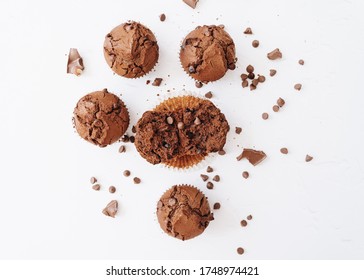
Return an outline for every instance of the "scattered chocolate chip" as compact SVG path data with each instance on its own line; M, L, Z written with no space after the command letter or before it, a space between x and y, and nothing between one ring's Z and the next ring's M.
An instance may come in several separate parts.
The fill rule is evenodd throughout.
M273 77L277 72L275 69L270 69L270 76Z
M246 220L242 220L240 223L242 227L246 227L248 223L247 222Z
M233 70L235 70L236 66L235 63L231 63L228 65L228 69Z
M268 59L273 60L275 60L279 58L282 58L282 54L278 48L275 49L269 53L267 55Z
M174 121L172 117L168 116L166 120L168 124L171 124L169 125L173 124Z
M160 21L164 22L166 18L166 15L164 14L162 14L160 16L159 15Z
M244 254L244 249L240 247L238 248L237 249L237 253L240 255Z
M208 180L209 178L209 176L202 174L200 174L200 176L204 182Z
M253 216L252 218L252 215L248 215L247 218L247 220L252 220Z
M195 73L196 71L195 67L191 65L191 67L190 65L188 69L189 73Z
M113 218L115 218L115 216L118 210L118 202L116 200L112 200L111 202L107 204L107 206L103 209L102 213L107 216L109 216Z
M258 75L258 80L260 83L264 83L266 79L265 76L261 75Z
M137 177L134 177L133 180L135 184L140 184L141 183L141 179Z
M134 125L132 127L132 133L136 133L136 129Z
M125 177L129 177L131 173L129 170L125 170L123 173L123 174Z
M250 35L253 34L252 29L249 27L248 26L244 32L244 34Z
M184 128L184 123L182 122L178 122L177 127L179 128L177 129L181 129L180 130Z
M280 107L283 107L285 104L285 100L281 98L280 97L277 101L277 105Z
M123 144L121 147L120 145L119 152L120 153L124 153L126 150L126 148Z
M200 125L201 123L200 119L197 117L196 118L194 121L195 126L196 125Z
M196 6L198 1L200 0L183 0L184 4L185 3L192 8L195 9Z
M301 59L297 62L301 65L304 65L304 60Z
M246 71L249 73L253 73L254 71L254 67L251 65L249 65L246 67Z
M288 154L288 149L286 148L281 148L280 151L282 154Z
M219 175L216 175L213 177L213 181L218 182L220 181L220 176Z
M306 155L305 161L308 162L309 162L314 158L312 156L308 155Z
M213 96L211 91L210 91L206 93L205 96L206 98L211 99Z
M135 137L134 136L130 136L130 142L133 143L135 142Z
M246 171L245 170L242 174L243 178L245 178L245 179L249 178L249 173Z
M94 177L91 177L90 180L91 184L95 184L97 181L98 180Z
M257 79L253 79L252 81L252 85L256 86L255 87L259 84L259 80Z
M217 210L221 208L221 204L217 202L217 203L214 204L213 207L214 210Z
M210 190L213 189L214 186L212 182L207 182L206 186L208 190L209 188Z
M258 40L254 40L252 43L252 45L255 49L256 48L259 46L259 41Z
M227 153L223 150L221 150L217 153L220 155L225 155Z
M273 109L274 112L278 112L280 108L278 105L274 105L272 109Z
M114 186L110 186L109 189L110 194L111 193L115 193L116 192L116 188Z
M241 127L237 127L236 126L235 131L236 134L240 134L242 132L242 128Z
M151 81L150 80L146 80L146 84L148 85Z
M202 88L203 84L199 81L197 81L196 80L195 85L197 88Z
M250 86L250 90L252 91L256 89L256 86L252 84Z
M81 75L84 69L83 60L78 51L76 48L70 48L67 65L67 73L69 74L73 74L77 76Z
M262 116L263 120L267 120L269 118L269 114L265 112L265 113L262 114Z
M96 184L92 186L92 189L98 191L99 191L101 186L98 184Z
M124 135L121 137L121 141L125 143L129 142L129 140L130 140L128 135L124 134L126 135Z
M252 80L255 78L255 74L253 73L249 73L248 76L249 79Z
M243 88L248 87L249 83L248 84L248 80L244 80L242 83L242 86Z
M248 77L248 75L244 73L242 74L240 75L242 76L240 76L243 81L245 81Z
M163 79L161 78L155 78L154 82L151 84L154 86L160 86L162 82Z
M213 172L213 168L210 166L208 166L206 172L210 173Z
M259 151L251 149L243 149L243 151L237 158L238 162L239 161L244 158L247 158L250 163L255 166L260 163L266 158L266 154L262 151Z
M302 86L302 85L298 83L299 84L295 84L294 86L294 90L295 89L299 91L301 90Z

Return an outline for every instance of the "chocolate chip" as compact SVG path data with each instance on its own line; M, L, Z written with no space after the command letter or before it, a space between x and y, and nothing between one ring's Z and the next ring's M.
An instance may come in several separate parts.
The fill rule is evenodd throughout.
M236 126L235 131L236 134L240 134L242 132L242 128L241 127L237 127Z
M180 130L184 128L184 123L182 122L178 122L177 127L179 128L177 129L181 129Z
M183 0L183 2L184 2L189 6L194 9L196 7L197 3L199 0Z
M238 248L237 249L237 253L240 255L244 254L244 249L240 247Z
M275 49L269 53L267 55L268 59L273 60L275 60L279 58L282 58L282 54L278 48Z
M262 116L263 120L267 120L269 117L268 112L267 114L266 112L262 114Z
M282 154L288 154L288 149L286 148L281 148L280 151Z
M242 86L243 88L248 87L249 83L248 84L248 80L244 80L242 83Z
M277 101L277 103L279 107L283 107L285 104L285 100L281 98L280 97Z
M133 180L135 184L140 184L141 183L141 179L137 177L134 177Z
M115 193L116 192L116 188L114 186L110 186L109 189L110 194L111 193Z
M78 51L76 48L71 48L69 52L67 66L67 73L69 74L73 74L77 76L81 75L84 69L83 60Z
M91 184L95 184L97 181L98 180L94 177L91 177L90 180Z
M270 69L270 76L273 77L277 72L275 69Z
M251 83L250 88L251 91L256 90L256 86L252 84Z
M252 218L252 215L248 215L247 218L247 220L252 220L253 216Z
M190 65L188 69L189 73L195 73L196 70L195 70L194 66L191 65L191 67Z
M119 152L120 153L124 153L126 150L126 148L123 144L121 147L120 145Z
M304 65L304 60L301 59L297 62L301 65Z
M249 65L246 67L246 71L249 73L253 73L254 71L254 67L251 65Z
M174 198L170 198L168 201L168 203L170 206L174 206L177 202L178 201Z
M129 170L125 170L123 173L123 174L125 177L129 177L131 173Z
M301 90L302 86L302 85L298 83L299 84L295 84L294 86L294 90L295 89L299 91Z
M223 150L221 150L217 153L220 155L225 155L227 153Z
M255 74L253 73L249 73L248 76L249 79L252 80L255 78Z
M243 178L245 178L245 179L249 178L249 173L246 171L245 170L242 174Z
M240 74L242 75L240 76L243 81L245 81L248 77L248 75L243 73L244 74Z
M214 186L212 182L207 182L206 186L208 190L209 188L210 190L213 189Z
M205 96L207 98L211 99L213 96L211 91L210 91L206 93Z
M92 189L98 191L99 191L101 186L98 184L96 184L92 186Z
M162 14L160 16L159 15L160 21L164 22L166 18L166 15L164 14Z
M262 151L259 151L251 149L246 149L244 148L242 153L237 157L238 162L239 161L245 158L247 158L250 163L255 166L260 163L266 158L266 154Z
M244 32L244 34L250 35L253 34L252 29L249 27L248 26Z
M171 124L169 125L173 124L174 121L172 117L168 116L166 120L168 124Z
M196 80L195 85L197 88L202 88L203 84L199 81L197 81Z
M219 175L216 175L213 177L213 181L218 182L220 181L220 176Z
M210 166L208 166L206 172L210 173L213 172L213 168Z
M259 46L259 41L258 40L254 40L252 43L252 45L255 49L256 48Z
M257 86L259 84L259 80L257 79L253 79L252 81L252 85Z
M151 84L154 86L160 86L162 82L163 79L161 78L155 78L154 82Z
M228 65L228 69L231 70L235 70L236 66L235 63L231 63Z
M116 200L112 200L111 202L107 204L107 206L103 209L102 213L107 216L109 216L113 218L114 218L117 213L118 209L118 202Z
M240 223L242 227L246 227L248 223L247 222L246 220L242 220Z
M306 155L305 161L308 162L309 162L314 158L312 156L308 155Z
M272 109L273 109L274 112L278 112L280 108L278 105L274 105Z
M217 210L221 208L221 204L217 202L217 203L214 204L213 207L214 210Z
M135 137L134 136L130 136L130 138L129 138L131 143L134 143L135 141Z
M260 83L264 83L266 79L265 76L261 75L258 75L258 80Z
M132 126L132 133L136 133L136 129L135 126Z
M121 141L125 143L129 142L129 140L130 140L128 135L124 134L126 135L124 135L121 137Z
M207 181L209 178L209 176L202 174L200 174L200 178L201 177L203 181Z
M146 84L148 85L151 81L150 80L146 80Z

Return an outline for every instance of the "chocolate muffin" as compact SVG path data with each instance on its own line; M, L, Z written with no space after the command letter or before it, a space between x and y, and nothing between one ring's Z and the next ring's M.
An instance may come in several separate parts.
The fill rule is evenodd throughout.
M172 187L163 194L157 204L157 215L158 221L163 231L172 236L182 240L187 240L195 237L203 233L206 228L213 219L213 215L210 211L210 207L206 197L202 192L193 186L185 185L177 185Z
M181 168L189 167L175 159L185 158L186 156L195 157L200 161L209 153L221 151L225 144L227 132L229 131L229 125L224 115L211 101L191 96L182 96L169 99L159 105L152 111L148 111L143 114L136 125L135 145L139 153L149 162L153 164L163 163Z
M119 75L128 78L135 78L143 76L153 69L158 60L159 54L159 48L155 37L151 30L139 23L133 21L129 21L114 28L111 32L106 35L104 43L104 55L108 64L113 71Z
M198 27L187 35L183 41L180 52L180 59L182 66L186 73L196 80L206 83L218 80L224 76L228 69L234 70L237 59L235 56L235 45L232 39L222 26L218 26L212 25L208 26L204 25Z
M98 91L87 94L79 100L74 110L74 116L73 118L76 130L82 138L92 143L101 147L104 147L117 141L126 131L129 125L129 114L127 109L123 102L115 95L105 89L102 91Z

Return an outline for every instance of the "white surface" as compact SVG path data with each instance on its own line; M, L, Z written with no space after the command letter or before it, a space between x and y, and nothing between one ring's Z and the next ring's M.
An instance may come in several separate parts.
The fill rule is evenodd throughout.
M279 259L364 258L363 198L364 194L363 157L364 124L361 112L364 105L361 70L364 60L364 24L362 15L363 1L234 1L202 0L194 11L180 0L126 1L7 1L0 3L1 64L0 157L1 162L0 229L0 258L11 259L142 259ZM210 164L222 178L213 191L208 191L199 176L205 169L188 172L175 172L149 164L141 158L131 144L127 144L127 154L118 154L119 143L103 149L95 147L80 139L72 128L71 117L76 101L85 94L105 87L122 96L130 111L133 125L145 110L150 109L158 102L157 92L165 97L168 90L190 90L203 94L210 90L214 93L213 101L226 115L231 126L226 147L227 155L214 157ZM224 24L236 43L238 68L217 82L196 90L193 81L180 69L178 55L180 41L190 31L200 24ZM105 34L115 26L129 19L141 21L155 32L160 48L160 60L154 73L137 80L129 80L113 75L103 58L102 47ZM179 183L195 184L204 191L212 204L218 200L222 206L204 234L190 241L182 242L164 234L156 221L155 210L157 199L168 187ZM267 81L254 92L241 88L240 75L248 64L254 65L257 73L265 74ZM84 59L86 69L81 78L65 74L69 47L77 47ZM245 161L237 162L235 158L243 147L254 147L266 151L268 159L255 168ZM112 198L120 202L120 214L114 219L103 216L100 211ZM280 61L268 61L266 53L277 47L281 48L284 58ZM143 184L135 185L121 174L125 168L141 178ZM286 106L277 114L271 109L278 97L286 99ZM89 182L90 176L96 176L102 185L102 192L93 191ZM163 87L145 86L145 80L163 77ZM249 214L255 216L246 228L240 227L239 222ZM249 25L253 30L254 36L247 36L242 33ZM304 85L300 92L294 91L293 86L297 81ZM238 246L244 247L247 253L240 257L236 252ZM253 39L261 40L259 48L255 49L250 45ZM243 133L238 136L234 133L235 126L243 126ZM107 188L111 185L118 187L116 194L109 194ZM246 169L252 176L244 181L241 174ZM271 68L277 69L277 75L271 79L268 73ZM304 161L306 153L315 157L309 164ZM287 147L290 153L285 156L278 151L282 147ZM263 121L260 114L270 112L269 120ZM167 20L161 23L158 17L162 13L166 13ZM304 67L296 63L300 58L305 60Z

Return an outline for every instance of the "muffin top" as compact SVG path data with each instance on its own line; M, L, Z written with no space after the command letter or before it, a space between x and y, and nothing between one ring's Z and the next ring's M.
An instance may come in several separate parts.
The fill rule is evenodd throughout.
M190 239L201 234L209 224L210 221L214 219L213 215L210 211L210 207L206 197L200 190L192 186L184 185L173 186L162 195L157 205L157 215L160 226L166 233L174 237L184 240Z
M166 109L149 111L145 112L138 122L136 126L135 144L138 151L147 161L153 164L164 163L177 157L200 154L206 155L211 152L216 152L221 151L226 141L226 135L229 130L229 125L223 113L210 101L198 98L194 98L198 101L183 109L183 107L171 110ZM184 97L175 97L176 102L183 102Z
M228 69L234 70L236 61L235 52L235 45L229 34L225 31L223 27L214 25L208 26L204 25L198 27L187 35L182 44L180 52L180 60L183 68L190 76L196 80L206 83L218 80L224 76Z
M128 78L135 78L143 76L151 70L152 70L158 60L159 54L159 48L155 37L151 30L139 23L132 21L120 25L114 28L111 32L106 35L104 43L104 54L106 61L112 70L119 75Z
M127 109L123 102L115 95L105 89L102 91L98 91L87 94L79 100L74 110L74 116L73 118L76 130L82 138L92 143L101 147L104 147L117 141L126 131L129 125L129 114Z

